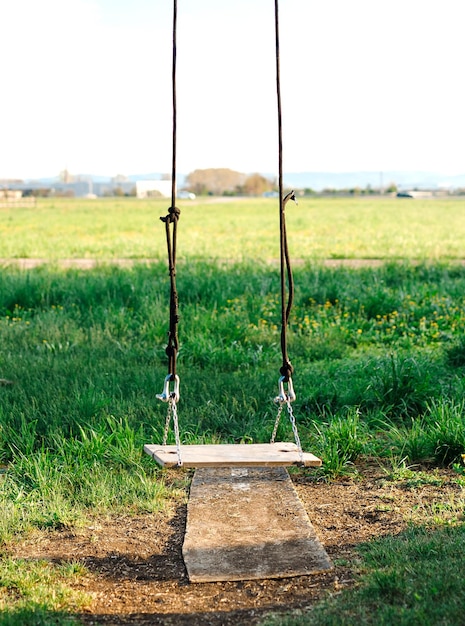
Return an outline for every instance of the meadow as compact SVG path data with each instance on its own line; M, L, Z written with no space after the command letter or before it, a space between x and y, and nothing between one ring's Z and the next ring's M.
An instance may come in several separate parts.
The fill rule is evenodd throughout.
M463 422L465 381L465 266L460 262L465 248L465 202L461 200L335 199L301 199L298 206L288 205L289 244L295 263L296 296L289 329L289 347L297 399L293 406L304 447L323 458L322 470L312 471L315 480L333 481L343 476L356 477L368 460L389 468L393 480L403 472L416 472L420 480L445 468L459 491L455 501L444 503L444 516L439 513L397 544L395 539L359 548L366 582L309 614L274 617L272 624L394 623L386 604L399 602L405 611L396 623L459 624L459 614L447 597L463 608L465 601L461 571L454 558L464 547L465 427ZM7 546L32 533L79 527L95 515L141 514L169 508L184 497L189 475L181 472L173 482L142 453L143 443L162 441L166 406L156 400L165 376L169 289L163 224L157 219L167 211L166 201L106 200L41 200L35 209L0 210L0 256L4 261L0 273L0 545ZM178 287L180 303L180 349L178 369L181 378L180 425L183 442L268 442L276 413L274 404L281 361L279 338L278 212L274 200L210 201L180 204ZM83 568L79 563L49 567L42 592L33 584L40 576L31 564L3 558L0 567L0 624L65 624L86 600L65 587ZM435 591L393 587L405 550L421 553L425 527L435 532L421 571ZM323 259L382 259L380 266L325 266ZM93 270L61 268L59 259L94 258L99 262ZM12 258L46 259L47 263L27 271L17 268ZM414 614L408 610L406 595L418 593ZM293 437L288 425L282 420L279 438ZM115 267L116 258L138 261L130 267ZM447 557L452 567L442 569L438 564Z
M294 257L302 259L416 259L441 260L462 258L465 248L465 228L464 201L457 198L419 199L369 198L300 198L297 206L290 202L287 209L288 228L292 236L290 243ZM160 231L159 216L166 215L169 202L165 200L138 200L134 198L85 200L84 199L38 199L37 207L1 209L0 232L0 259L19 258L40 258L51 260L67 258L128 259L165 259L165 243ZM224 259L265 261L279 257L275 203L272 199L220 199L205 198L197 201L180 201L179 257L189 259Z

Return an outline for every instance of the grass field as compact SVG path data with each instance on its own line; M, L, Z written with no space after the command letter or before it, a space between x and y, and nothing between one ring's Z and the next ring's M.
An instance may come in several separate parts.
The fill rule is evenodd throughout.
M320 198L314 199L302 198L297 206L289 203L287 211L292 251L295 257L306 259L361 258L440 260L462 258L465 248L465 200L456 198L417 200L390 198ZM158 217L166 214L169 203L166 199L145 201L127 198L119 200L109 199L93 200L71 199L39 200L35 208L0 209L0 258L101 258L165 259L165 244ZM179 258L250 259L268 260L278 257L277 229L279 217L275 199L246 199L225 201L212 199L196 202L179 201L182 214L179 232Z
M465 267L451 260L462 258L465 241L465 213L462 200L429 201L308 199L288 208L291 253L300 260L295 269L296 297L290 326L289 347L297 398L293 406L304 446L322 457L324 464L314 479L331 481L342 475L354 476L367 458L400 472L450 468L458 497L444 504L444 511L403 536L360 547L360 587L337 596L310 614L274 617L273 624L461 624L465 602L461 564L455 557L463 552L465 426L463 421L465 381ZM168 325L168 287L163 226L157 218L167 212L165 202L41 200L36 209L1 210L0 258L98 258L103 264L92 270L62 269L55 263L24 272L7 263L0 271L0 507L0 545L7 546L32 532L77 527L94 515L138 514L163 509L182 498L184 477L174 484L141 453L144 442L161 440L166 408L154 398L161 391L166 370L165 344ZM275 206L270 200L182 205L178 281L180 312L181 431L184 442L236 442L267 441L273 427L279 366L279 278L274 262L278 250ZM81 572L79 563L38 571L29 563L18 564L5 557L0 564L0 624L64 624L85 600L66 587ZM377 258L389 261L379 267L324 267L322 258ZM154 263L119 269L105 262L118 258L154 259ZM404 570L404 551L410 551L418 561L423 580ZM437 531L426 549L427 527ZM289 438L289 429L284 421L278 435Z

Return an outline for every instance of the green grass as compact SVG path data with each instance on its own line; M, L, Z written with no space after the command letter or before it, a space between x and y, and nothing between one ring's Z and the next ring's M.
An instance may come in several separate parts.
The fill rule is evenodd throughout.
M77 562L57 565L42 560L30 561L5 557L0 560L0 626L48 626L52 624L58 626L69 626L77 623L68 616L70 610L81 610L89 603L90 598L81 592L77 592L71 589L70 584L85 574L85 568Z
M0 388L0 543L4 544L33 530L60 529L80 525L91 515L155 511L185 496L188 477L182 473L174 484L142 451L143 443L161 441L167 407L156 400L167 372L165 349L168 326L168 276L158 216L167 211L163 202L109 201L64 201L40 202L37 209L3 213L0 255L52 258L94 256L103 261L118 257L163 259L125 269L105 264L92 270L64 270L53 264L25 272L8 265L0 270L0 377L15 383ZM432 260L437 255L452 258L460 254L462 207L459 200L403 203L395 200L362 201L336 200L306 200L289 210L291 249L301 260L295 267L296 298L289 329L289 353L295 369L293 380L297 396L293 407L304 447L321 456L325 465L315 473L326 479L356 471L361 459L375 457L386 469L387 480L403 481L412 488L438 467L454 467L458 487L464 486L462 455L465 451L464 398L465 268L460 264ZM275 398L281 362L279 280L276 264L264 262L276 256L273 202L257 200L205 205L186 205L182 215L181 259L178 270L181 398L178 408L182 439L186 442L244 442L269 440L276 415ZM360 553L363 584L343 602L335 598L326 610L328 623L368 622L369 615L381 615L377 623L414 623L429 606L429 598L415 574L427 566L431 591L455 580L451 572L419 558L426 534L436 540L442 558L462 542L463 498L447 513L451 529L414 529L402 537L370 545ZM65 623L76 602L64 592L62 604L50 605L41 597L7 591L0 597L6 606L0 624ZM429 258L420 263L390 261L380 267L355 269L323 267L317 256ZM389 580L410 576L400 601L390 602ZM416 550L414 572L405 574L402 550ZM291 426L282 418L277 438L292 438ZM387 556L379 563L369 555L381 546ZM18 572L25 577L32 565L17 562ZM0 587L12 589L6 569ZM53 570L50 580L63 580L68 576ZM317 613L291 619L324 619ZM431 521L442 519L440 510L430 512ZM459 567L451 555L451 567Z
M97 502L102 510L135 502L136 507L149 508L158 479L157 471L141 452L143 442L161 439L166 407L156 401L166 373L167 292L164 264L123 269L105 267L91 271L39 269L27 272L11 269L0 274L0 372L16 384L0 388L0 462L12 465L3 484L13 491L26 488L37 494L49 484L55 496L49 518L74 517ZM465 447L462 370L451 357L461 340L464 319L465 269L459 266L403 265L361 270L331 269L310 265L296 268L296 303L290 330L289 348L295 368L294 384L298 393L294 408L303 441L325 460L323 472L330 476L345 471L362 455L405 458L410 462L446 466L457 463ZM184 441L266 441L272 429L276 409L273 404L280 367L278 280L274 267L242 264L225 266L197 262L184 268L177 277L181 304L179 371L181 375L180 419ZM107 498L93 492L99 485L93 479L104 465L112 467ZM64 487L68 511L64 512L57 480L67 474L72 488ZM278 436L289 437L289 425L283 419ZM52 466L61 470L40 480L40 470L53 473Z
M462 258L465 248L465 224L464 199L454 198L408 201L390 198L301 198L297 206L288 206L287 216L291 250L294 257L307 259L311 258L445 259ZM2 209L0 225L0 258L41 258L50 259L87 257L108 260L116 258L165 258L164 231L158 217L166 214L169 200L141 200L125 198L92 200L74 199L39 199L36 207ZM279 208L276 200L247 198L221 202L201 197L198 202L180 201L181 219L179 226L179 259L276 259L279 254L278 226L279 222Z
M463 623L463 608L465 604L465 588L463 584L463 551L465 547L465 525L453 527L444 526L439 528L417 527L408 530L398 536L379 539L359 547L360 559L360 583L356 588L331 597L309 612L270 618L262 622L263 626L318 626L363 625L374 624L382 626L418 626L459 625Z

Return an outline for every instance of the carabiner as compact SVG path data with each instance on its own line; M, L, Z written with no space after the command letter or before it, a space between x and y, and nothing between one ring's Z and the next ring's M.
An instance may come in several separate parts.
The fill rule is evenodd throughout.
M283 404L289 402L293 402L296 398L293 386L292 380L289 376L287 383L287 394L284 387L285 377L281 376L278 381L279 395L274 399L275 403L279 404Z
M170 383L172 379L172 375L168 374L165 378L163 390L162 394L156 394L157 399L162 401L167 402L171 399L178 403L180 395L179 392L179 388L180 380L178 375L175 375L174 380L174 386L173 391L170 391Z

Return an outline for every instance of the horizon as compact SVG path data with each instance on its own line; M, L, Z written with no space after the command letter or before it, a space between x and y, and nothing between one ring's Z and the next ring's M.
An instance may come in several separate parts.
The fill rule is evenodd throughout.
M283 183L286 188L303 189L311 189L318 193L327 189L341 190L358 188L363 189L382 190L394 186L403 191L416 189L431 190L457 190L465 187L465 173L447 176L439 172L413 171L390 171L382 172L371 170L347 172L329 172L317 171L309 172L283 172ZM37 178L21 179L17 177L13 179L0 179L0 187L23 189L29 185L36 189L38 185L64 185L69 186L80 185L84 183L100 185L136 184L136 181L147 180L163 180L167 178L167 173L157 172L145 172L126 174L108 175L85 173L74 174L70 172L71 177L69 181L60 180L60 175ZM178 190L187 189L186 180L188 174L182 173L177 173L176 181ZM240 173L247 176L258 173L270 180L276 180L276 174L260 172ZM209 169L221 169L219 168L205 168Z

